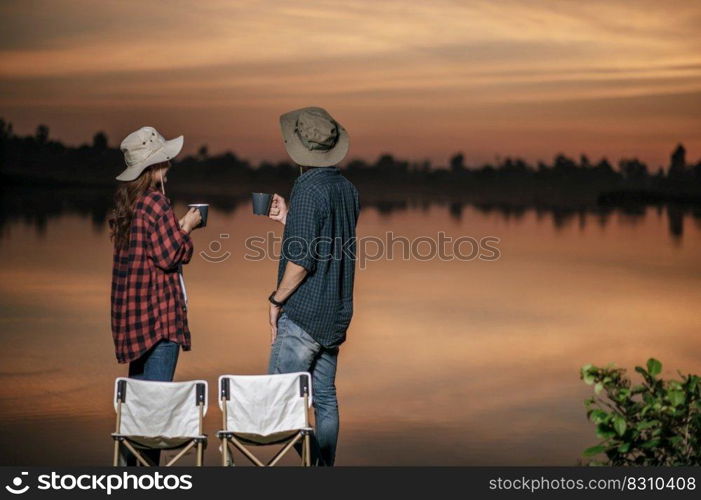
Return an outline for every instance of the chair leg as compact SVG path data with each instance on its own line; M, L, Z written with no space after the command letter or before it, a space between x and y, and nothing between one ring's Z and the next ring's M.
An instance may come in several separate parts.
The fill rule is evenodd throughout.
M203 447L202 442L198 440L197 445L196 465L199 467L203 467Z
M280 450L269 462L266 466L274 466L300 439L301 435L298 433L295 437Z
M113 466L116 467L119 465L119 460L120 444L118 439L114 439L114 443L113 462Z
M227 441L225 437L222 437L221 440L222 465L224 467L228 466L228 445Z
M129 442L125 440L123 444L134 454L138 462L147 467L152 466L158 464L153 464L148 462L143 456L143 455L136 450Z
M241 443L235 438L232 435L229 439L234 447L240 451L253 463L257 466L263 467L266 466Z
M235 466L235 453L234 455L235 446L228 441L226 441L228 454L228 461L227 465L232 467Z
M185 447L174 457L165 465L167 466L171 466L174 464L183 456L194 446L196 442L194 440L189 442L189 444Z
M307 431L305 434L304 441L304 457L305 461L304 465L308 467L312 466L311 465L311 460L310 439L310 435Z

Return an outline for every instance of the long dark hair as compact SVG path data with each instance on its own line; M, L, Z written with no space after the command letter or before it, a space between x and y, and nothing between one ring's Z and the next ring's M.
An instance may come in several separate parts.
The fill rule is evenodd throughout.
M110 237L113 242L115 247L120 249L128 247L130 238L130 229L136 203L146 192L156 184L153 174L159 169L169 165L166 163L160 163L151 166L144 170L138 178L132 181L123 182L119 182L114 195L114 207L112 216L109 220L110 232Z

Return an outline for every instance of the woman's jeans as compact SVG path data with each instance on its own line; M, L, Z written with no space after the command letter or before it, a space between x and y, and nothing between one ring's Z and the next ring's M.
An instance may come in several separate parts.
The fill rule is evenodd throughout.
M133 361L129 364L129 377L142 380L161 381L172 381L174 376L175 369L178 358L180 345L175 342L163 339L156 343L153 347L137 360Z
M129 377L134 379L169 382L173 380L176 365L178 358L180 346L178 343L163 339L156 343L153 347L137 360L133 361L129 364ZM160 450L146 450L142 453L149 457L158 466L160 459ZM125 449L126 465L136 465L136 457Z
M331 467L334 463L339 429L339 417L335 381L339 347L329 349L322 346L283 313L278 320L277 338L272 346L269 367L269 374L299 372L310 372L312 379L312 399L315 412L316 430L312 448L312 463L316 465L326 465Z

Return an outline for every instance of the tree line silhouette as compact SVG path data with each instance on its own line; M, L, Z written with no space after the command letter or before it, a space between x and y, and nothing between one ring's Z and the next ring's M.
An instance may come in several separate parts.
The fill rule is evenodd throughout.
M701 226L701 162L687 164L685 148L679 144L671 154L669 169L652 172L638 159L621 159L616 169L605 158L593 163L583 154L578 161L558 154L551 165L540 162L534 166L518 158L505 158L492 164L468 166L462 153L453 154L447 166L434 168L429 161L415 162L399 160L388 154L382 155L373 163L353 158L343 167L345 174L359 187L363 208L372 207L385 216L397 211L414 210L426 211L434 205L447 207L452 218L459 221L467 205L484 214L496 213L507 219L519 220L531 209L540 217L547 215L557 229L575 222L582 228L590 213L603 226L615 212L623 214L627 223L633 224L645 217L645 205L655 205L659 211L665 210L669 223L669 233L676 241L683 236L685 218L689 215ZM69 213L77 213L90 218L96 231L102 231L112 205L112 192L116 182L113 178L123 169L123 157L118 148L110 147L107 135L102 132L95 133L91 144L72 147L51 139L48 127L40 124L34 135L20 136L13 133L12 125L0 119L0 236L9 222L22 219L43 233L50 219ZM289 162L264 162L254 165L230 152L211 155L205 145L196 152L180 160L168 184L168 194L177 202L208 202L226 214L249 202L251 191L287 193L300 170Z
M382 154L374 163L352 158L343 168L346 175L372 197L377 196L390 200L399 195L446 196L484 200L556 204L574 199L604 203L632 202L637 203L677 202L697 204L701 199L701 159L694 164L687 162L685 148L680 143L672 152L667 170L660 167L652 173L645 163L636 158L619 159L616 169L605 157L593 163L584 153L577 161L563 154L556 155L551 164L540 162L533 165L519 158L506 157L495 162L481 165L467 165L463 152L454 154L445 166L434 166L428 161L413 162L396 158L389 154ZM0 119L0 174L4 184L24 184L59 186L114 186L114 177L123 169L123 157L118 148L110 146L107 135L101 131L95 134L91 143L73 147L51 139L47 125L39 125L34 135L21 136L14 134L12 124ZM289 186L300 171L290 162L261 162L255 165L231 152L211 155L205 144L194 154L185 156L177 162L177 175L171 176L177 187L203 191L240 187L245 190L252 186Z

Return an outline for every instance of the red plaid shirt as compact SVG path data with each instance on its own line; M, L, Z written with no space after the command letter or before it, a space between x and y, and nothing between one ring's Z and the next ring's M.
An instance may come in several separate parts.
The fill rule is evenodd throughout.
M185 304L179 279L179 266L190 261L193 251L193 246L190 236L182 231L167 198L157 190L149 190L136 204L130 231L130 242L127 249L114 249L111 301L111 321L117 359L119 363L130 362L139 358L159 340L166 339L179 343L185 351L190 350L190 333L188 328Z

